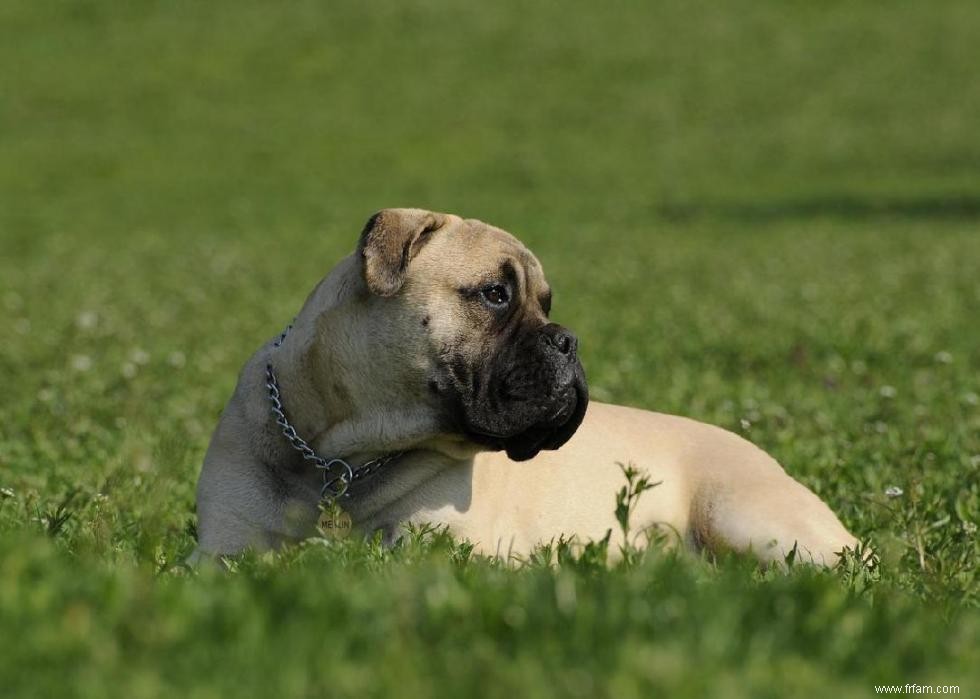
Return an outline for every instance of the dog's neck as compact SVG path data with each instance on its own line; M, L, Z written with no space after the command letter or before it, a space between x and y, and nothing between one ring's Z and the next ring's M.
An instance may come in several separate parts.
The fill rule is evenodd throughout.
M364 357L350 357L351 348L369 347L369 340L358 335L364 326L355 321L366 293L356 272L356 260L349 258L343 262L314 289L289 330L278 340L269 342L256 356L262 370L270 366L278 383L283 412L298 434L324 459L341 458L355 468L373 459L400 452L406 453L371 480L371 485L363 489L372 502L397 497L443 468L471 460L477 449L463 439L442 433L432 413L414 404L397 405L388 401L362 400L346 382L362 367ZM285 438L279 435L276 461L318 475L313 465L305 462ZM263 420L273 421L268 390L261 388ZM360 377L354 384L373 385L369 379Z
M362 388L359 394L354 385L372 386L370 379L354 376L364 370L365 356L370 356L371 346L356 318L367 293L357 271L357 261L351 256L342 262L314 289L281 342L270 342L260 352L262 363L272 366L278 380L286 413L296 430L323 456L349 458L406 449L432 431L431 421L412 406L370 400Z
M331 366L330 358L324 356L324 349L304 340L298 328L290 332L289 338L279 347L271 346L267 352L267 364L272 367L278 382L283 410L297 432L321 455L327 458L340 457L346 460L367 460L387 453L417 449L436 440L436 447L444 441L439 435L439 426L431 415L413 405L386 405L373 409L365 409L357 404L344 385L336 377L344 373ZM266 394L265 400L269 409L269 399Z
M356 527L368 529L384 528L385 523L375 520L379 514L397 509L398 502L447 470L466 472L477 450L472 444L442 434L420 439L431 426L422 420L412 424L412 412L377 414L373 424L362 415L357 418L344 416L343 411L333 408L309 374L297 368L305 366L301 351L280 352L288 346L274 347L271 342L267 357L274 360L283 411L299 435L324 459L341 458L356 470L372 460L396 453L401 454L376 472L355 483L339 504L351 515ZM272 446L266 451L268 463L276 464L284 477L295 484L294 497L302 497L312 508L320 496L324 481L323 472L291 445L274 420L266 387L263 383L256 393L257 416L271 429ZM389 429L389 425L396 425L398 430Z
M361 304L372 302L358 276L355 259L347 258L313 290L282 342L270 341L256 354L249 372L254 375L249 424L267 426L260 431L267 463L276 464L286 479L296 485L292 493L314 507L323 483L323 473L297 451L276 425L266 383L266 366L272 366L279 388L283 412L296 431L322 459L340 457L355 469L373 459L400 452L404 454L354 485L340 503L360 529L385 528L390 524L377 518L399 510L399 501L420 501L419 492L435 508L445 505L441 474L456 474L453 478L468 481L478 447L459 436L445 433L434 412L409 399L402 405L396 404L398 391L379 393L378 376L357 374L376 371L364 362L371 354L373 338L366 337ZM451 493L466 493L467 488L458 484Z

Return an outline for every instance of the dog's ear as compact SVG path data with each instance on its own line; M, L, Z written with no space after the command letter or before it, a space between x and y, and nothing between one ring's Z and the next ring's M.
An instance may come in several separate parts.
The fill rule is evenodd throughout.
M393 208L379 211L368 220L361 235L358 247L358 253L362 259L363 276L371 292L381 296L392 296L400 289L404 281L409 263L418 253L431 233L446 224L446 215L419 209Z

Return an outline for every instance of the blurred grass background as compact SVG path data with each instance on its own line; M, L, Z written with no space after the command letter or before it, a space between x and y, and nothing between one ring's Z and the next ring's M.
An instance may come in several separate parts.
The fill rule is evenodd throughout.
M729 696L871 695L875 683L961 684L964 695L980 683L976 524L980 518L980 81L980 9L974 2L545 3L165 2L109 3L7 0L0 4L0 304L6 323L0 361L0 694L90 696L447 695L697 696L724 689ZM883 555L874 578L823 573L755 574L737 561L707 562L656 552L634 570L503 571L444 542L386 552L367 545L312 546L270 559L246 559L234 577L188 577L179 564L193 545L193 487L208 436L247 356L291 318L314 283L352 246L369 213L386 206L419 206L482 218L514 232L536 250L555 289L555 319L576 329L595 397L695 417L741 432L777 457Z

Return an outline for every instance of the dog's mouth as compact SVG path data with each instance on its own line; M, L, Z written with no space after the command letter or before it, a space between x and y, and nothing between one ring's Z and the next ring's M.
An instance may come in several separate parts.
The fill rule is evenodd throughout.
M588 403L588 391L583 372L577 371L574 383L563 390L551 405L550 412L545 413L546 417L537 419L530 424L514 424L511 429L492 431L473 421L463 419L462 430L469 440L493 450L504 450L513 461L522 461L534 458L540 451L558 449L572 437L584 418ZM496 423L509 422L498 418L505 417L497 415ZM514 411L519 412L517 405Z
M529 460L542 450L558 449L570 439L584 418L588 403L588 391L584 370L577 356L577 339L570 331L552 322L527 328L518 334L512 333L504 344L492 352L484 352L479 363L468 362L460 358L446 357L434 382L436 393L442 395L448 423L474 445L505 452L513 461Z

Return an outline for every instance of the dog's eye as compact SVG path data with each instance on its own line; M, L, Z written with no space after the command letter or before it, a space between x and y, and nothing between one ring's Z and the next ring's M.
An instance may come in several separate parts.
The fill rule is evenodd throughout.
M492 284L481 289L481 295L488 304L492 306L499 307L507 304L510 298L508 290L505 286L498 284Z

